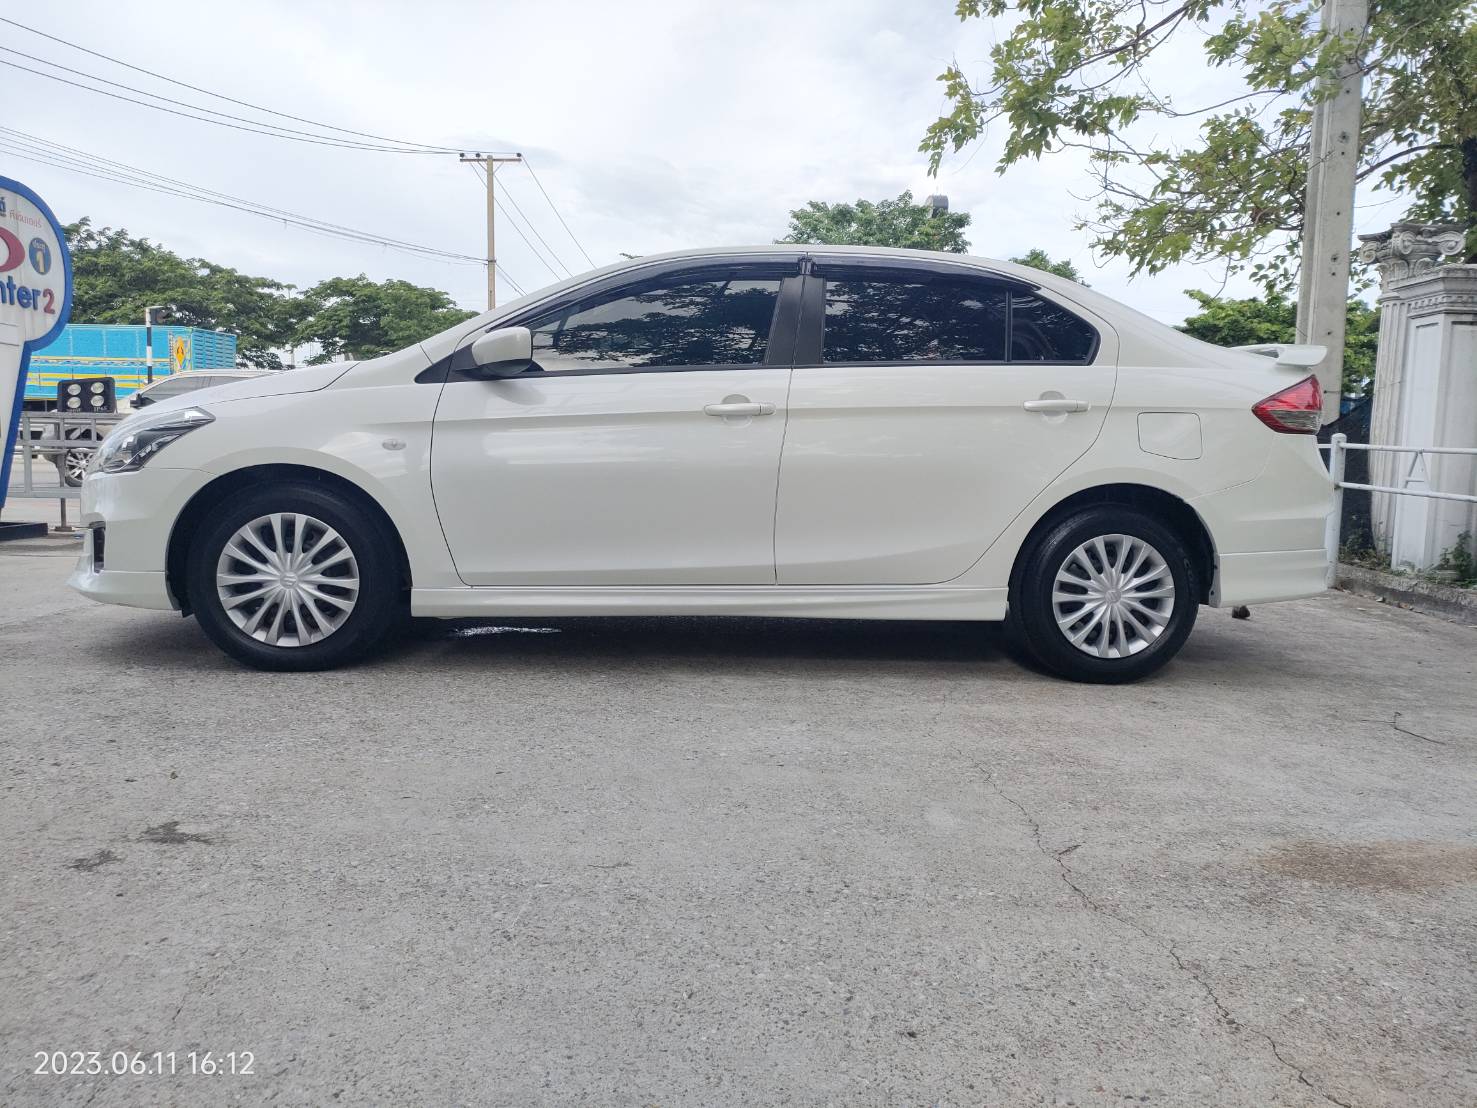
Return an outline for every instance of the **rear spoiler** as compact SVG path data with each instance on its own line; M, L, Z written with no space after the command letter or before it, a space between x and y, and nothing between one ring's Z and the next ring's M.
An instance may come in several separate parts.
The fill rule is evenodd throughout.
M1297 369L1311 369L1321 364L1328 354L1326 346L1272 343L1264 344L1240 345L1232 349L1275 359L1277 365Z

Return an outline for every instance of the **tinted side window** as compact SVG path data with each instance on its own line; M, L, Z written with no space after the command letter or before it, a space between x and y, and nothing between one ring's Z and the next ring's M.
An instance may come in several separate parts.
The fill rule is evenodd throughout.
M193 379L185 375L177 375L169 378L148 389L148 398L153 401L160 401L193 390L199 386Z
M1010 360L1014 362L1051 362L1086 363L1093 355L1096 343L1096 332L1090 325L1067 310L1037 296L1016 293L1012 297L1011 340Z
M827 279L822 361L849 362L940 360L1001 361L1005 358L1008 291L1002 286L965 278L938 277L916 274L876 274L863 277Z
M703 275L691 278L674 277L643 286L629 287L563 307L528 324L532 332L534 361L546 372L598 369L715 365L758 365L764 360L782 278L737 274Z

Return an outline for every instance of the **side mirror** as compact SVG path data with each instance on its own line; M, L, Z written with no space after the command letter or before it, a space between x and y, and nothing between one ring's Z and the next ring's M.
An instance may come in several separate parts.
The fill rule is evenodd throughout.
M470 375L483 379L503 379L517 376L527 371L532 365L532 335L527 327L508 327L495 330L481 336L471 345L470 352L473 365L469 371Z

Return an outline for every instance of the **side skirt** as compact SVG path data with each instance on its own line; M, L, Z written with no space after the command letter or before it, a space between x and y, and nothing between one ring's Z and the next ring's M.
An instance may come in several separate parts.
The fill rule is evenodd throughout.
M632 587L411 589L411 613L417 617L454 618L505 616L633 616L732 615L809 618L998 621L1005 617L1008 593L1006 588L966 588L931 586L697 586Z

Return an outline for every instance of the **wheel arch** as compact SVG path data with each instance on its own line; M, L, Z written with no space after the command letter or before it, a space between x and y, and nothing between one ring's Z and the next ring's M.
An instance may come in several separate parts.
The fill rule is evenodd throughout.
M1018 549L1010 576L1010 591L1015 594L1021 572L1040 538L1062 518L1081 508L1120 505L1131 507L1154 515L1175 531L1190 552L1199 575L1200 603L1209 603L1213 591L1216 567L1215 546L1208 528L1198 512L1185 500L1160 488L1136 483L1115 483L1095 486L1072 493L1048 508L1037 520Z
M175 519L166 548L166 578L169 591L178 603L183 616L191 614L185 581L186 567L191 541L210 511L228 497L267 484L278 484L289 481L308 481L338 493L361 507L376 520L393 540L394 552L403 583L408 589L411 579L408 552L398 529L387 511L369 492L345 477L327 470L299 464L270 463L244 467L217 477L196 491Z

